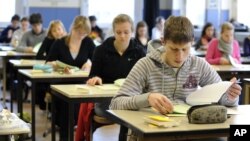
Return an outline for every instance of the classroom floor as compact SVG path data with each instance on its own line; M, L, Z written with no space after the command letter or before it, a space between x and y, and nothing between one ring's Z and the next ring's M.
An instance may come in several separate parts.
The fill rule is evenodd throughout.
M49 120L46 125L46 116L45 112L39 109L39 106L36 106L36 141L50 141L51 139L51 134L49 134L45 137L43 137L43 134L47 128L48 130L51 124ZM93 141L99 141L103 140L108 141L117 141L118 139L119 125L115 124L114 125L106 126L101 127L96 130L93 137ZM24 112L31 113L31 104L29 103L25 103L23 104L24 108ZM14 102L14 113L17 113L17 104L18 103ZM10 104L9 102L5 102L9 110L10 108ZM57 132L56 139L59 140L59 135ZM2 91L0 91L0 98L2 98ZM7 94L7 99L9 99L9 91ZM31 141L31 139L27 139L27 141ZM0 104L2 104L2 101L0 101ZM29 97L28 99L30 99Z

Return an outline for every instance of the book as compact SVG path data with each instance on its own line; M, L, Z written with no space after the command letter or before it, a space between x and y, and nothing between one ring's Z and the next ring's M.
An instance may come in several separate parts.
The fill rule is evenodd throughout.
M114 84L120 87L122 86L125 81L125 78L120 78L122 79L118 79L114 81Z
M34 46L33 51L34 53L38 53L39 50L42 44L42 42L41 42L39 43L38 43Z
M226 81L222 81L220 82L208 85L205 86L201 88L187 96L186 101L187 104L192 105L200 105L207 104L218 103L221 97L229 88L233 83L234 82Z

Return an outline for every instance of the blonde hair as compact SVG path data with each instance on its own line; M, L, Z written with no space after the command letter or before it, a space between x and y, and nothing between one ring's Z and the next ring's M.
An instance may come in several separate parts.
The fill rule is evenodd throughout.
M71 26L71 33L73 29L74 30L83 30L87 33L85 34L90 34L91 30L91 25L88 17L83 16L79 15L81 16L76 16ZM66 44L68 44L70 39L70 35L66 37Z
M129 16L125 14L119 14L119 15L115 17L112 24L113 30L115 29L115 25L120 23L124 23L127 22L131 24L131 29L133 33L134 29L134 25L133 27L134 24L133 21L130 16Z
M54 39L56 37L53 37L52 33L52 29L58 26L62 27L63 31L66 33L65 27L64 27L63 23L59 20L54 20L50 22L48 30L47 37L51 39Z
M222 33L227 30L234 30L234 26L229 22L224 22L221 26L221 32L219 33Z

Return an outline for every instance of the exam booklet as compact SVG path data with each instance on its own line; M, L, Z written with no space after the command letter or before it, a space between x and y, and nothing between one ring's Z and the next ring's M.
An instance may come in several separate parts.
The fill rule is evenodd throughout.
M200 89L196 90L198 91L193 92L189 95L188 95L186 99L186 103L190 105L200 105L207 104L218 103L223 94L224 94L233 83L234 82L226 81L222 81L220 82L208 85L205 86Z

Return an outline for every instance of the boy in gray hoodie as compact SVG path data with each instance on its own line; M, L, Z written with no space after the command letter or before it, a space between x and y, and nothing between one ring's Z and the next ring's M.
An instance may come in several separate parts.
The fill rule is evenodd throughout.
M116 96L112 100L110 106L111 109L119 109L136 110L142 108L151 106L163 114L170 113L173 111L173 105L177 103L184 103L187 96L198 88L198 86L204 87L203 86L221 81L221 79L217 72L203 59L195 56L190 55L190 50L193 40L193 25L186 17L178 16L171 16L166 21L164 25L164 35L160 45L159 40L149 42L150 51L147 56L138 61L132 69L127 77L125 82ZM241 88L238 84L234 83L222 97L219 102L220 104L228 106L237 106L239 97L241 93ZM236 77L230 80L236 83Z

